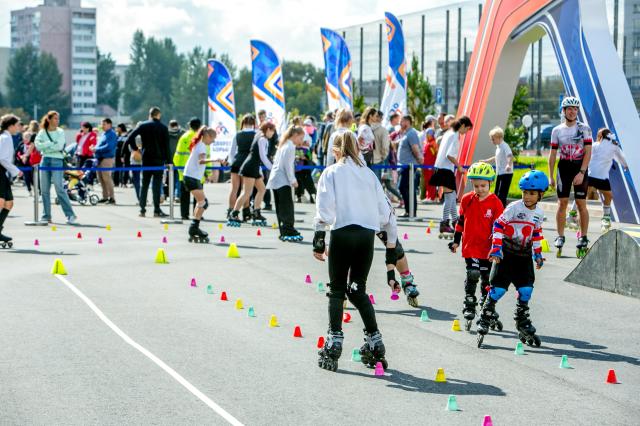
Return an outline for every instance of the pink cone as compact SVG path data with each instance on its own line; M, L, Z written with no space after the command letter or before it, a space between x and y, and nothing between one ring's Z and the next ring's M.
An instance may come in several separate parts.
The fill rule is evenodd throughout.
M398 293L397 293L393 291L392 292L390 298L395 301L399 299L399 297Z
M483 422L483 426L493 426L492 420L490 415L485 415L484 418Z
M384 370L383 366L381 362L377 362L375 368L375 375L378 376L384 376Z
M39 245L39 240L37 239L35 239L34 244L34 246L39 246L40 244Z
M99 236L97 243L98 244L100 245L103 244L102 238L100 237Z
M223 235L222 237L221 235L220 240L219 242L221 243L225 243L225 239Z
M165 244L168 242L166 237L165 235L162 239L162 243L166 243Z
M192 278L191 283L191 287L197 287L196 283L196 279L194 278Z
M312 283L311 276L308 274L307 274L305 279L305 283L310 284Z
M403 238L404 240L408 240L408 234L406 233L404 233Z
M375 304L375 299L373 295L374 294L369 294L369 298L372 304L375 305L376 303Z

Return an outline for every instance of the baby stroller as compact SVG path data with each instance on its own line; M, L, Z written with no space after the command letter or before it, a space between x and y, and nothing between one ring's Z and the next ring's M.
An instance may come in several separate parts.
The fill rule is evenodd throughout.
M64 187L70 200L75 201L83 205L89 203L92 205L97 205L100 198L97 194L93 194L88 182L87 177L90 174L81 170L64 170L64 181L65 179ZM85 167L94 167L89 165L89 162L85 162ZM59 200L56 196L55 203L59 205ZM67 165L70 165L67 160Z

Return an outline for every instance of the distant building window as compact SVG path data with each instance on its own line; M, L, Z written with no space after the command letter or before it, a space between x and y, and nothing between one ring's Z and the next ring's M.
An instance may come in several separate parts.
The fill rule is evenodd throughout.
M94 53L95 51L95 47L85 46L76 46L75 48L75 52L78 53Z
M96 63L96 59L92 58L73 58L73 63L76 64L94 64Z

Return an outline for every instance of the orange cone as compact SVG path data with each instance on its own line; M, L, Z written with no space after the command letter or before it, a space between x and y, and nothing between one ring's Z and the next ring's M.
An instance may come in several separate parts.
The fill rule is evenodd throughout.
M293 337L296 338L301 338L303 337L301 331L300 326L295 326Z
M431 234L431 229L428 227L426 230L426 234Z

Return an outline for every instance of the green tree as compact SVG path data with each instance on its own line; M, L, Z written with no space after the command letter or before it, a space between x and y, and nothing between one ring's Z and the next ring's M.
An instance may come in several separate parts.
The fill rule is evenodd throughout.
M58 68L56 59L50 54L40 52L30 44L22 48L16 50L9 63L6 82L8 88L7 103L14 109L20 108L26 111L33 111L36 106L39 115L49 110L57 110L61 115L62 120L66 120L70 112L70 96L61 90L62 82L62 75Z
M352 97L353 95L353 111L355 114L360 113L360 114L364 112L364 110L367 106L365 103L365 99L363 94L361 93L360 88L356 83L354 79L352 82L353 90Z
M528 86L522 84L517 87L515 95L512 102L512 108L509 114L504 139L510 147L516 160L527 141L527 133L526 128L521 124L521 119L529 110L531 99L529 96Z
M102 55L98 49L97 56L97 105L107 105L117 110L121 92L118 78L115 72L115 68L116 64L110 53Z
M252 78L251 69L244 67L239 71L234 79L234 94L236 111L236 115L238 119L243 115L249 113L254 113L254 107L252 83Z
M0 108L4 107L5 105L5 101L4 96L2 92L0 92Z
M206 117L201 117L203 111L203 106L207 101L208 91L206 74L207 66L207 60L210 58L215 59L215 54L210 50L206 52L200 47L196 46L186 57L182 64L179 76L172 83L172 90L171 99L173 110L172 118L176 119L181 123L186 123L188 119L194 116L200 117L205 121Z
M435 102L431 84L429 82L428 78L425 78L421 71L419 66L418 57L414 54L412 58L410 71L407 76L407 105L409 113L413 116L416 126L420 126L428 114L435 114Z

